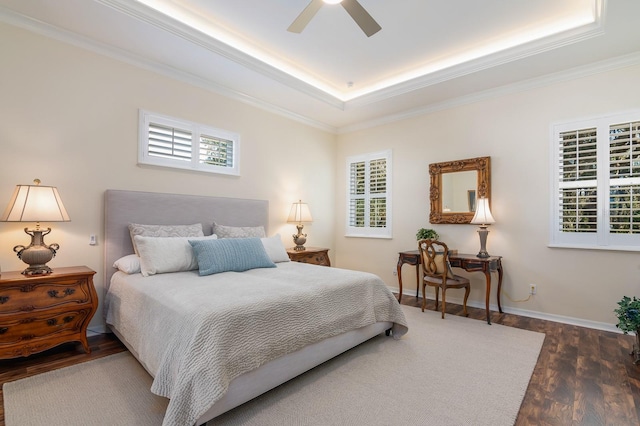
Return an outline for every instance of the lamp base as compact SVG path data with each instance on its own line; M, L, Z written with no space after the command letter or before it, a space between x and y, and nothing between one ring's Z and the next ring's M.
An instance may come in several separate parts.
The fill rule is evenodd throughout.
M489 252L483 251L485 252L481 251L477 254L478 259L479 258L487 258L492 256L488 253Z
M305 242L306 244L306 240L307 234L302 234L303 224L298 224L300 225L296 225L298 232L297 234L293 234L292 237L293 237L293 241L296 245L294 248L295 251L303 251L307 249L304 246Z
M20 273L27 276L31 276L46 275L50 274L54 271L51 268L46 265L32 265L27 268Z
M487 252L486 247L487 236L489 232L487 229L486 225L484 226L480 226L480 229L477 231L479 235L480 239L480 243L481 247L479 252L477 255L478 258L487 258L491 255Z
M31 236L31 244L27 247L20 245L15 246L13 250L22 261L29 265L21 274L30 276L35 275L46 275L53 272L51 268L46 265L56 254L56 251L59 250L59 245L55 243L48 246L43 241L44 236L51 232L51 227L44 231L39 229L31 230L25 228L24 232Z

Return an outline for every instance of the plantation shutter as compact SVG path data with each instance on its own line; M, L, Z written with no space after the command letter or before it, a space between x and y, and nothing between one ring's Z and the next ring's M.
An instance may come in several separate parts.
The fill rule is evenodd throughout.
M620 234L640 234L640 121L623 123L610 126L609 131L609 221L610 232Z
M386 227L386 213L387 207L386 203L387 181L386 159L378 159L370 161L370 205L369 209L370 217L370 226L372 227L381 228Z
M362 161L360 162L351 163L349 180L350 184L349 222L349 226L362 228L366 225L365 208L366 169L366 163Z
M140 115L138 163L150 165L232 175L239 175L239 135L231 132L187 121L140 110Z
M148 130L148 149L149 155L164 158L168 158L183 161L191 161L192 147L192 132L154 123L149 123Z
M554 125L553 136L553 213L550 231L550 247L562 247L640 251L640 163L640 110L611 115Z
M559 225L562 232L597 232L597 147L596 128L581 129L583 130L562 132L559 136L559 188L560 218Z
M390 169L391 151L382 152L347 158L348 186L347 236L353 236L387 238L391 238L390 215Z
M200 147L199 159L200 163L214 165L224 167L232 167L234 160L233 153L233 141L223 139L210 136L202 135L200 138L200 142L199 149Z

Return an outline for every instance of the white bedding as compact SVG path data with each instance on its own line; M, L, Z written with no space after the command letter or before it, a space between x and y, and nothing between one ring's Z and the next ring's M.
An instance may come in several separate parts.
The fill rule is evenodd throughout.
M276 358L332 336L382 321L393 322L393 337L398 338L407 331L406 321L397 301L379 277L366 273L292 262L277 263L277 268L255 269L240 273L230 272L200 277L196 271L165 274L144 277L140 274L129 275L119 272L114 275L107 296L107 323L116 328L138 354L140 362L155 377L151 391L170 400L163 425L190 425L225 393L231 380Z

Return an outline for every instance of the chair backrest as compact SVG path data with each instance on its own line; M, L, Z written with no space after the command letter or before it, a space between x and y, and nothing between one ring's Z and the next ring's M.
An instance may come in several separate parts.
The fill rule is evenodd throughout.
M449 266L448 253L448 246L443 242L436 240L424 239L418 241L418 251L419 249L422 264L423 274L435 278L440 278L444 281L448 278L453 278L453 274Z

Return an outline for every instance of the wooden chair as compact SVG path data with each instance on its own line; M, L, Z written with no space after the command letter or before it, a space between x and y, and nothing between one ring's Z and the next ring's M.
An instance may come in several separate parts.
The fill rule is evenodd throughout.
M448 258L449 254L448 248L446 244L436 240L424 239L418 241L418 247L420 254L423 272L422 289L422 311L424 311L426 306L426 285L435 287L435 310L438 310L439 298L439 290L442 289L442 317L444 320L446 307L446 290L449 288L465 288L465 292L463 306L465 316L468 316L467 309L467 300L470 293L470 283L468 279L460 276L454 275L450 267Z

